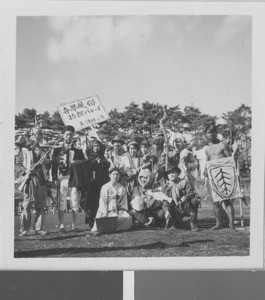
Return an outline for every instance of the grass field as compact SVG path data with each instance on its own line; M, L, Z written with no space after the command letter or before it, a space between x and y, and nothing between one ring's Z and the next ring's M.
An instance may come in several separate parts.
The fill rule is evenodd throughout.
M19 216L15 216L15 244L14 255L16 258L25 257L173 257L186 256L190 257L195 256L245 256L249 255L249 246L250 234L249 230L250 216L250 206L242 205L244 217L244 227L240 227L239 209L238 200L235 205L237 231L230 231L226 228L216 231L208 231L215 223L212 210L212 206L208 203L202 203L202 208L199 208L198 218L199 232L190 232L188 225L188 220L184 219L184 224L183 229L170 228L166 230L163 228L141 229L133 229L129 231L95 236L88 234L87 226L84 222L84 214L80 213L78 217L78 222L80 231L76 233L71 232L71 213L66 214L66 233L58 233L58 223L56 214L46 214L45 227L48 233L46 236L37 236L33 230L27 237L19 238Z

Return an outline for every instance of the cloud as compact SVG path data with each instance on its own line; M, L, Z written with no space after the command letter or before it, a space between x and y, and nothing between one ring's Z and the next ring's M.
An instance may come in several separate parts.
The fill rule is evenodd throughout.
M145 42L147 42L151 34L152 29L152 25L151 21L149 17L126 17L121 19L116 23L115 30L115 35L117 43L121 46L126 49L130 49L133 53L137 53Z
M148 39L151 33L152 28L151 23L148 17L70 17L53 17L48 19L52 33L47 50L49 58L56 62L66 59L83 61L97 55L105 55L114 50L125 50L132 54L140 51L141 47Z
M176 18L177 17L171 18L166 22L165 23L165 32L171 36L175 41L178 47L182 47L187 36L187 35L191 33L197 29L201 21L201 17L199 16L184 16L176 19Z
M62 32L66 30L76 19L75 17L50 17L49 20L49 24L51 29L57 32Z
M251 17L247 16L226 16L222 21L221 25L217 30L215 34L216 38L216 45L220 45L226 43L227 43L237 38L245 39L246 42L250 42L251 32L251 27L252 21Z

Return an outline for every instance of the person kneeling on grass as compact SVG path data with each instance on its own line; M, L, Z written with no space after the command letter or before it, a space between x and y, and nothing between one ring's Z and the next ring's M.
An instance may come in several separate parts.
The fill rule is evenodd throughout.
M177 166L171 165L168 169L165 174L167 181L164 191L169 197L172 197L173 201L171 202L172 208L172 214L173 226L177 227L181 227L181 223L184 216L189 217L190 223L190 227L192 231L198 231L199 229L197 225L197 215L199 204L198 197L195 192L192 188L187 178L181 179L179 177L181 170Z
M128 213L127 192L124 186L118 182L120 178L120 169L114 167L109 170L110 181L101 187L99 202L99 207L96 216L96 220L97 218L117 216L118 217L117 230L129 230L132 226L132 217ZM93 227L91 231L93 232L97 232L97 226L95 222Z
M142 169L138 176L138 181L139 185L135 187L132 194L132 198L131 205L132 209L130 212L134 219L134 223L138 223L147 226L145 227L156 226L165 226L165 224L169 222L171 215L170 209L171 205L170 203L172 199L165 194L161 192L159 188L155 187L155 177L153 173L148 169Z

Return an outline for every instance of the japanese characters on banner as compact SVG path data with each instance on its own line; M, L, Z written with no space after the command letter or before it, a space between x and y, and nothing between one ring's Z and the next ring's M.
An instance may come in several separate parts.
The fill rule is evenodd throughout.
M227 157L218 159L215 160L207 161L207 169L210 187L211 195L212 193L212 198L214 202L221 201L234 198L238 198L242 197L239 186L238 178L236 174L236 170L235 163L233 157Z
M64 104L58 107L59 112L65 125L72 125L76 130L80 130L109 119L109 115L108 114L101 103L98 96L89 97L84 99L75 101L67 104Z

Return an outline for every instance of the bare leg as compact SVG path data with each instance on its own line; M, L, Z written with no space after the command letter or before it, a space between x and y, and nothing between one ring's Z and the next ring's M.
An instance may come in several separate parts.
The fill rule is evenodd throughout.
M206 182L206 186L208 194L207 198L208 197L209 197L213 203L213 210L216 222L216 225L209 229L212 230L216 230L221 229L223 228L222 223L222 217L220 207L219 208L220 203L218 202L214 202L212 196L211 187L208 179Z
M230 230L235 230L234 225L234 217L235 213L233 205L230 200L227 200L225 203L227 215L228 215L229 222L229 226Z
M210 230L216 230L221 229L223 228L222 224L222 220L221 211L219 205L219 203L214 203L213 206L214 215L216 220L216 225L211 228Z

